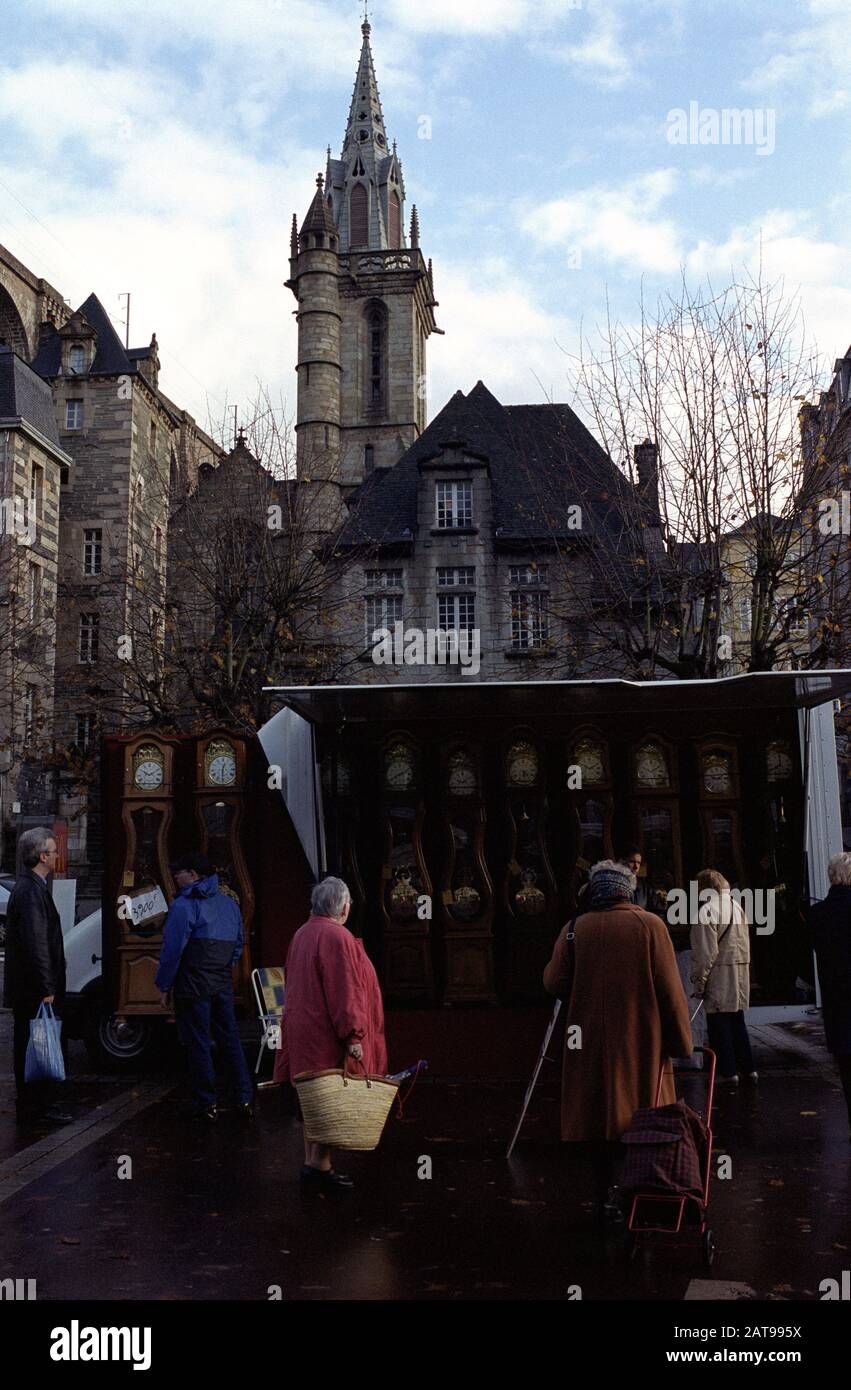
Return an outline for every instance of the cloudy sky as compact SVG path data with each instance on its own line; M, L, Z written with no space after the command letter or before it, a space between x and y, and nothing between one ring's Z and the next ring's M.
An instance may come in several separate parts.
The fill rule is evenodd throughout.
M719 288L761 251L767 271L801 294L809 330L829 365L851 342L851 49L843 0L460 0L375 0L372 41L388 133L398 141L410 202L418 203L424 254L433 257L442 337L430 344L430 413L481 377L506 403L571 398L569 353L604 317L607 298L618 316L633 318L639 295L676 288L683 267L692 280L709 275ZM24 0L2 0L4 33L0 96L0 242L77 305L94 289L117 323L123 315L121 292L132 291L131 340L135 346L159 335L163 389L205 423L235 404L247 410L259 382L294 405L295 304L282 282L287 278L290 216L306 212L328 143L339 154L360 48L361 5L344 0ZM752 144L711 143L712 121L731 109L753 113ZM677 110L693 121L675 143Z

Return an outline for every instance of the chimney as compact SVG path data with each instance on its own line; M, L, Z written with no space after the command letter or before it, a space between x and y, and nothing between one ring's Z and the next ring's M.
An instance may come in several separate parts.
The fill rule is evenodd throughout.
M647 508L652 525L661 526L658 490L658 450L656 444L646 438L642 443L634 447L634 461L638 479L638 491Z

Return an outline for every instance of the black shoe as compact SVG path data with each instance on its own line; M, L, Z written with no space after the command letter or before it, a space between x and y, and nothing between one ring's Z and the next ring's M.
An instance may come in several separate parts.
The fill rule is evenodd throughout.
M299 1179L302 1192L308 1195L318 1195L324 1193L334 1193L354 1190L354 1181L347 1175L338 1173L333 1170L320 1170L305 1164L301 1170Z
M59 1126L70 1124L74 1122L75 1117L71 1114L55 1108L51 1108L41 1117L43 1122L50 1125Z
M234 1107L233 1113L238 1120L244 1124L249 1124L253 1122L254 1118L254 1107L252 1102L245 1102Z

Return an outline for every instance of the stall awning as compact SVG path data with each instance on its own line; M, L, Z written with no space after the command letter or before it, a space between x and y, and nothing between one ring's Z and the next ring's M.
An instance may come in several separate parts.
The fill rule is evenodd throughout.
M631 681L623 679L471 682L462 676L447 682L266 687L267 691L311 723L469 718L489 720L514 717L520 722L535 716L567 715L648 714L710 710L717 714L747 709L802 709L821 705L851 692L851 668L806 672L773 671L706 680Z

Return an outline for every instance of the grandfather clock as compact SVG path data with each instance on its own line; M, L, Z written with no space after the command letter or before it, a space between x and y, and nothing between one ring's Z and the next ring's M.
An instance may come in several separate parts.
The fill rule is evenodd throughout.
M431 955L430 925L432 906L432 886L425 862L422 844L422 829L425 811L421 788L421 755L418 745L408 735L396 734L384 742L381 755L383 841L384 845L380 899L384 930L382 985L386 996L399 999L423 998L431 1002L434 991Z
M739 801L740 789L737 749L734 741L722 738L708 738L698 743L700 816L703 835L703 867L718 869L732 885L744 886L744 879Z
M443 750L440 767L442 820L446 850L440 899L441 914L444 933L445 969L444 1003L495 1002L492 929L494 910L494 893L484 854L486 815L481 786L481 761L478 749L460 743Z
M174 742L145 734L127 742L124 751L122 820L125 846L124 861L118 887L116 910L118 926L116 954L117 972L117 1014L149 1013L159 1005L159 993L154 986L168 901L173 897L169 864L168 833L172 818Z
M570 887L571 907L575 906L578 893L593 864L612 855L613 786L607 745L595 729L577 731L570 743L567 777L568 798L573 820L575 851Z
M556 929L557 889L546 846L547 799L540 747L532 735L521 731L511 741L504 759L504 777L506 792L506 810L509 834L509 851L504 873L503 892L510 933L509 947L510 977L513 992L529 999L542 995L542 972L550 956Z
M673 887L681 887L683 882L680 825L679 818L677 762L674 746L657 735L650 735L632 747L631 771L634 825L643 857L642 874L647 874L656 888L663 894Z
M360 817L357 784L347 753L341 751L336 743L324 753L321 765L323 789L334 836L333 842L340 873L349 888L351 896L351 907L347 925L352 934L359 938L363 935L365 892L360 869L357 843Z
M234 991L246 998L251 972L250 931L254 910L254 891L244 858L240 836L245 785L246 750L244 741L224 731L217 731L197 740L195 785L196 819L199 826L202 852L210 859L219 878L220 889L234 898L240 907L244 928L244 949L234 975Z

